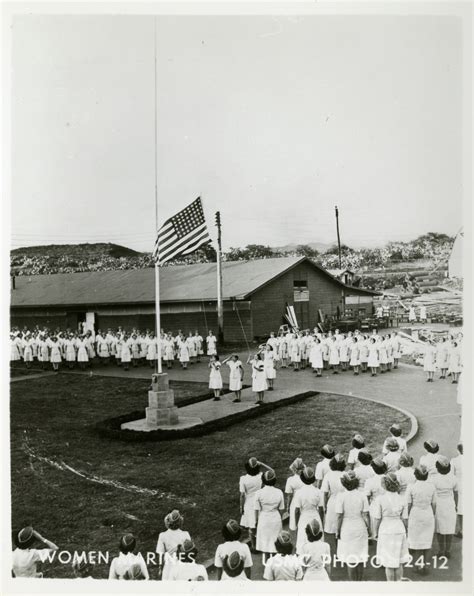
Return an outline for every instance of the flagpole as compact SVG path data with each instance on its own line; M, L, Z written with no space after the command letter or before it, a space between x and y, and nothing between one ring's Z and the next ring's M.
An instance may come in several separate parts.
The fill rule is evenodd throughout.
M155 222L157 235L159 230L158 223L158 200L157 177L157 55L156 32L156 17L154 17L154 163L155 183L154 187L155 195ZM159 260L155 260L155 306L156 328L157 352L157 370L158 374L162 374L162 353L160 315L160 275Z

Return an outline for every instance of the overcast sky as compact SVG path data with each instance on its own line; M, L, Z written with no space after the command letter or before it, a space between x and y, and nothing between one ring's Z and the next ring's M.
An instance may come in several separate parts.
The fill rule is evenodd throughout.
M340 208L342 242L355 246L372 246L396 239L408 240L428 231L455 234L462 224L461 204L462 62L461 22L453 17L334 16L278 17L190 17L157 17L158 190L160 223L201 194L212 236L215 210L222 212L224 247L258 243L277 245L290 243L335 242L334 204ZM152 250L155 226L154 189L154 25L153 17L105 16L16 16L13 27L12 226L13 246L86 241L111 241L140 250Z

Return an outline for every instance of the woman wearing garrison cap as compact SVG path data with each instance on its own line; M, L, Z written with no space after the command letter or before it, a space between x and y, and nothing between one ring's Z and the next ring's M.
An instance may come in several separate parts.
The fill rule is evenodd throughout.
M215 555L214 564L217 571L217 580L222 579L225 559L234 552L238 552L244 564L244 570L246 575L250 580L251 574L251 568L253 563L250 550L247 544L240 542L241 532L241 528L236 520L231 519L226 522L222 529L222 534L225 541L217 546Z
M274 545L274 549L277 554L266 561L263 578L266 580L271 581L299 581L303 579L303 570L300 558L292 554L293 548L289 532L285 531L281 531L277 536Z
M421 465L415 468L415 483L408 485L406 492L406 497L408 508L408 545L410 550L414 551L414 559L415 563L421 557L422 566L418 565L420 571L427 572L426 564L428 552L432 546L435 527L435 519L434 515L436 510L435 489L433 483L427 481L428 477L428 470L425 466Z
M272 469L259 461L254 457L250 457L245 464L246 474L240 477L239 483L240 501L240 510L241 516L240 525L248 530L248 534L251 548L254 551L256 547L255 539L256 521L255 500L255 496L258 490L262 489L262 466L267 471Z
M305 466L300 475L303 485L295 494L294 501L295 515L295 519L297 526L296 554L301 555L303 545L306 541L306 526L311 520L316 519L321 523L320 511L323 516L323 506L324 508L323 494L319 489L314 486L315 478L313 469Z
M38 563L46 559L49 553L58 550L58 546L45 538L30 526L24 528L16 535L15 540L17 548L12 552L12 569L14 577L43 577L42 573L37 571L37 567ZM44 545L47 547L42 549L40 545Z
M400 467L399 463L401 454L399 450L399 444L395 437L387 439L386 444L388 451L386 455L384 455L383 460L387 466L387 472L396 472Z
M381 481L386 492L377 499L374 507L375 535L377 539L377 563L385 567L387 581L401 581L402 577L403 565L409 562L409 553L406 532L408 520L408 511L406 500L399 494L400 485L394 473L387 473Z
M438 457L439 447L438 443L432 440L427 440L429 441L425 441L423 445L426 453L420 457L419 465L427 467L428 473L430 478L437 473L436 464Z
M330 581L329 577L331 570L331 557L329 544L323 541L323 535L322 526L317 519L314 519L305 526L306 537L306 541L303 546L302 551L302 558L304 573L303 581Z
M371 465L373 459L371 454L364 448L359 451L358 456L358 461L360 465L356 467L354 471L359 481L358 491L365 491L365 484L368 479L372 477L375 473Z
M321 489L322 482L326 474L330 469L330 461L334 457L335 453L334 448L330 445L326 444L322 447L321 452L323 459L316 464L315 470L316 486Z
M353 469L361 464L358 459L358 454L361 449L365 447L365 439L359 434L355 434L352 440L352 448L349 452L347 463L349 469Z
M440 455L436 463L437 474L433 475L431 480L435 488L436 501L435 526L439 547L439 556L445 555L449 559L451 548L452 538L456 530L456 507L454 494L458 489L457 478L451 473L451 465L448 458Z
M285 508L283 492L279 489L275 488L276 480L275 472L271 470L264 473L262 477L263 488L257 491L255 498L255 507L257 519L256 548L265 555L276 553L275 542L282 528L282 513Z
M339 495L336 503L337 525L337 556L339 560L347 564L348 576L350 581L362 581L364 564L368 561L368 552L369 506L366 495L357 490L359 482L354 471L350 470L342 475L341 483L346 490Z
M396 476L400 484L400 495L405 496L408 485L413 484L416 480L414 472L414 462L413 457L406 452L404 452L400 457L400 469L396 472Z
M371 466L375 474L367 479L365 484L364 491L369 503L369 515L371 531L371 538L374 534L374 520L373 515L375 511L375 504L378 497L385 492L385 490L382 484L382 477L387 471L387 466L380 456L372 460Z
M296 493L303 485L301 478L301 473L305 467L305 465L301 457L297 457L291 464L289 468L292 474L287 480L285 486L286 507L289 517L289 529L292 531L296 531L297 527L295 518L294 497Z
M239 552L235 551L225 557L223 564L223 572L222 580L233 581L250 581L244 571L244 562Z
M120 540L119 546L120 554L112 560L109 572L109 579L125 579L125 576L133 565L138 564L145 579L149 579L148 571L143 557L139 554L135 554L136 540L132 534L124 534Z
M183 544L178 546L177 553L177 561L172 566L171 572L168 578L171 581L208 581L208 575L205 565L196 563L196 558L198 551L193 541L185 539Z
M178 510L173 510L164 517L164 522L167 529L159 534L156 549L156 553L160 554L159 569L163 580L167 580L173 565L173 560L176 556L178 546L183 544L184 540L191 540L190 534L182 529L184 519Z
M402 436L402 430L399 424L392 424L389 430L390 432L390 437L386 438L382 449L382 454L385 455L387 454L389 450L387 446L387 442L394 438L396 439L399 445L399 449L400 453L406 452L407 448L406 440Z
M325 506L325 514L324 527L325 537L334 553L336 546L335 538L337 531L337 527L336 504L338 495L345 490L340 481L342 475L344 471L346 464L345 458L342 454L338 453L330 460L330 470L324 477L321 487L324 496Z

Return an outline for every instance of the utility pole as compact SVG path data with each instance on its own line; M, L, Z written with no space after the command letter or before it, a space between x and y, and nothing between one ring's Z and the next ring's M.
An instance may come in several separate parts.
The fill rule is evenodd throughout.
M337 233L338 248L339 264L339 268L342 269L341 248L340 238L339 225L339 215L338 208L336 205L335 208L336 223Z
M218 343L222 346L224 339L223 314L222 282L222 277L221 254L222 250L221 237L221 220L220 211L217 211L215 215L215 223L218 232L217 243L217 309L218 331L217 337Z

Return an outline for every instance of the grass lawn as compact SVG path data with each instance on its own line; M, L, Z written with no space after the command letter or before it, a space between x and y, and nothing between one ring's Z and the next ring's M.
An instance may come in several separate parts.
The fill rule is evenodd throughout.
M163 516L176 505L185 514L185 526L197 542L200 561L212 556L220 539L220 528L229 517L238 517L238 482L246 459L252 454L275 468L282 488L289 473L288 466L299 455L311 466L317 461L320 447L325 443L331 443L344 452L349 451L351 435L357 431L364 435L372 452L378 454L390 423L399 422L407 434L410 423L404 415L387 407L357 399L329 394L322 394L203 437L156 443L128 443L101 438L92 428L96 421L146 407L148 383L147 380L60 375L15 382L11 386L12 527L16 529L31 524L65 550L110 550L115 557L119 538L125 531L136 534L141 552L154 551L158 534L163 528ZM31 456L25 450L25 438L36 455L58 463L62 462L86 474L164 493L161 497L132 492L90 481ZM206 383L173 383L177 403L191 393L199 395L208 391ZM71 577L70 567L56 563L46 568L46 577ZM107 577L107 565L95 568L94 577ZM151 576L156 578L156 570L151 569Z

